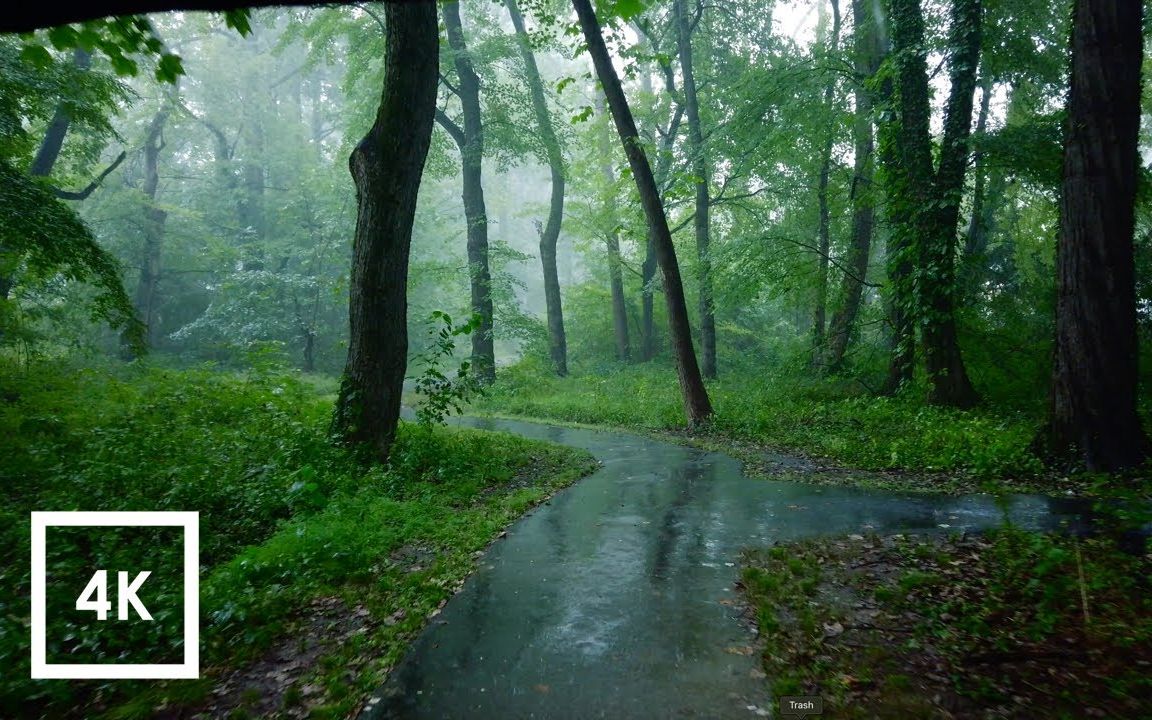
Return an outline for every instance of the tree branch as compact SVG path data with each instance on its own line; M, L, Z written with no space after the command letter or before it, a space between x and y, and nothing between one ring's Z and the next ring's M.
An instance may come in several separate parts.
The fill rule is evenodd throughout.
M53 188L53 191L57 198L68 200L83 200L90 196L94 190L98 188L105 178L110 174L123 162L126 157L126 152L122 151L112 164L91 182L87 187L80 191L69 191Z
M452 137L462 152L466 145L466 141L464 133L458 124L454 121L442 110L437 107L436 114L436 120Z

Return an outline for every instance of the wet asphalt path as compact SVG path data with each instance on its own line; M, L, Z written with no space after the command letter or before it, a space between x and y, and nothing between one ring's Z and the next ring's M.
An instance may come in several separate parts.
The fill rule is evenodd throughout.
M874 532L940 532L982 529L1002 524L1005 515L991 497L898 494L749 479L742 474L740 462L726 456L625 434L506 420L467 418L460 423L588 449L603 467L524 517L481 559L478 570L423 633L363 714L364 718L593 719L757 718L771 709L765 680L757 678L758 658L734 652L752 641L732 605L740 549L816 535ZM1067 517L1047 498L1014 495L1007 505L1012 522L1027 528L1055 527Z

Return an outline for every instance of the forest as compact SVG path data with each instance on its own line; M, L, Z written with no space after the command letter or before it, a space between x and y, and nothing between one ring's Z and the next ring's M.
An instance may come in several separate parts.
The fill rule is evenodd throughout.
M1152 102L1141 0L427 0L314 4L293 0L104 0L15 11L0 20L0 717L24 718L795 717L810 699L830 718L1152 718ZM197 585L189 585L177 526L37 521L37 513L198 512ZM191 675L118 675L114 667L177 667L183 657Z

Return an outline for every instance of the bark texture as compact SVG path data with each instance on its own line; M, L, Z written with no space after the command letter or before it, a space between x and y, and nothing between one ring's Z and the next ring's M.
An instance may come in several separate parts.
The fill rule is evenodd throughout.
M467 226L467 256L470 270L471 302L472 311L481 317L480 325L472 334L472 362L478 377L488 384L495 380L492 285L489 261L488 226L482 179L482 163L484 152L484 142L480 98L480 82L471 59L463 32L458 2L443 4L443 15L449 44L452 48L463 115L463 127L449 130L459 146L462 158L463 191L462 196ZM437 116L442 125L452 122L442 113Z
M540 234L540 248L544 285L551 360L558 376L567 376L566 335L564 325L561 294L557 269L557 244L562 224L565 194L565 169L561 148L553 127L551 114L547 105L544 88L519 7L516 0L505 0L515 30L522 59L524 63L534 114L548 161L551 177L551 197L547 222Z
M384 8L386 31L385 78L381 101L373 126L352 152L349 165L357 190L357 215L350 282L350 327L349 350L333 421L334 433L349 443L363 447L372 459L385 461L395 436L407 359L407 284L410 245L419 185L432 133L438 81L438 28L435 2L387 3Z
M1137 343L1133 231L1138 169L1138 135L1141 111L1142 7L1140 0L1077 0L1074 10L1071 81L1065 142L1058 260L1058 292L1051 432L1054 450L1062 454L1074 453L1090 471L1113 471L1138 466L1147 455L1148 448L1137 411Z
M664 290L669 318L670 332L686 416L691 427L701 424L711 416L712 410L695 355L681 277L673 243L651 167L641 144L634 120L602 36L600 27L589 0L572 0L579 22L630 164L647 220L659 264L664 277Z

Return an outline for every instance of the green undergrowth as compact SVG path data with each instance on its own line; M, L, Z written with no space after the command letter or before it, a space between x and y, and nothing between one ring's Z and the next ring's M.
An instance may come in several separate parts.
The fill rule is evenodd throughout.
M1080 539L1026 532L1009 528L981 537L850 536L793 543L745 553L741 580L759 629L764 668L775 695L822 695L826 718L1017 718L1148 717L1152 709L1152 606L1148 593L1152 556L1121 547L1114 538Z
M0 370L0 678L0 717L150 717L158 707L203 709L232 717L265 715L267 698L315 717L344 717L382 678L418 631L472 570L475 557L512 520L595 466L586 453L497 433L402 425L389 465L365 469L326 438L332 403L318 385L281 373L224 374L210 369L166 370L144 366L91 368L56 363ZM30 510L183 510L201 513L201 681L35 681L29 680ZM179 551L170 529L84 529L48 531L48 662L179 662L182 626ZM108 589L113 608L105 624L72 607L95 568L154 572L138 595L155 620L116 620L115 580ZM277 668L271 658L288 638L315 638L303 667ZM247 691L213 692L225 677L243 687L246 667L253 669ZM355 635L336 637L338 629L356 626ZM278 684L261 679L271 671Z
M1080 493L1088 483L1050 475L1028 448L1040 424L1036 414L991 404L970 412L930 406L919 400L915 388L898 397L875 397L848 382L837 380L724 376L707 384L715 411L714 421L694 439L722 449L723 442L752 443L762 448L799 452L832 465L862 470L924 474L924 479L904 478L895 486L928 490L975 488L1003 483L1010 489L1063 493L1070 489ZM528 362L503 370L496 385L476 407L477 411L662 432L682 432L685 421L674 369L653 365L621 367L610 373L557 378L542 370L537 363ZM939 482L941 475L963 476L965 483Z

